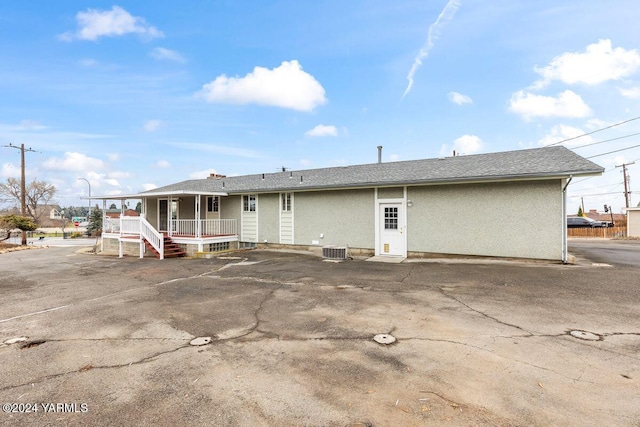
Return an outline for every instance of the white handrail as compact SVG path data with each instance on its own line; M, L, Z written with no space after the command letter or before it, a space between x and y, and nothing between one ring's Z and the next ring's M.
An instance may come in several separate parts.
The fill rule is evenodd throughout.
M140 217L140 235L149 242L156 251L158 251L161 261L164 257L164 236L153 227L144 217Z
M233 235L237 234L237 221L234 219L212 219L198 220L192 219L184 220L186 219L175 220L171 220L171 226L172 234L176 235L197 237L212 236ZM198 221L200 226L198 228Z

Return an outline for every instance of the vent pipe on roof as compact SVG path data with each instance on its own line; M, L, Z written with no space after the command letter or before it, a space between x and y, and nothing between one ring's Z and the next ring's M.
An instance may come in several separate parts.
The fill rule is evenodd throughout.
M378 163L382 163L382 150L383 146L377 146L378 152Z

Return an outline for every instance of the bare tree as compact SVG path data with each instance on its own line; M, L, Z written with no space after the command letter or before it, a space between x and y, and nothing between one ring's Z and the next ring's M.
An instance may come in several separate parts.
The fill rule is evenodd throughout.
M44 181L39 181L36 178L25 186L26 190L25 200L26 204L26 215L30 217L38 224L43 212L37 209L39 205L47 205L53 198L57 190L55 186ZM21 189L20 180L13 178L8 178L6 183L0 184L0 195L4 196L3 201L7 202L12 201L16 201L20 206L21 202Z

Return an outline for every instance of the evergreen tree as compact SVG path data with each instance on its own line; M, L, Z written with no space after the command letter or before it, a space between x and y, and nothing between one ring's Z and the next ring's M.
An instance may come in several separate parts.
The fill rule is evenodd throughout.
M580 217L584 217L585 216L581 206L580 205L578 211L577 215Z
M92 211L89 217L89 223L87 227L87 232L92 235L94 234L100 234L102 231L102 211L96 206Z

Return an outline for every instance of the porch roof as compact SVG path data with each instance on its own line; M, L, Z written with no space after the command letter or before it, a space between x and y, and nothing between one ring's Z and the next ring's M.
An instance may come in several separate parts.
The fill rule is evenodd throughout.
M90 199L101 200L117 200L140 199L144 197L167 196L195 195L216 196L227 196L229 193L218 191L205 191L189 189L178 189L174 190L167 190L163 191L149 190L151 191L135 194L111 196L91 196Z

